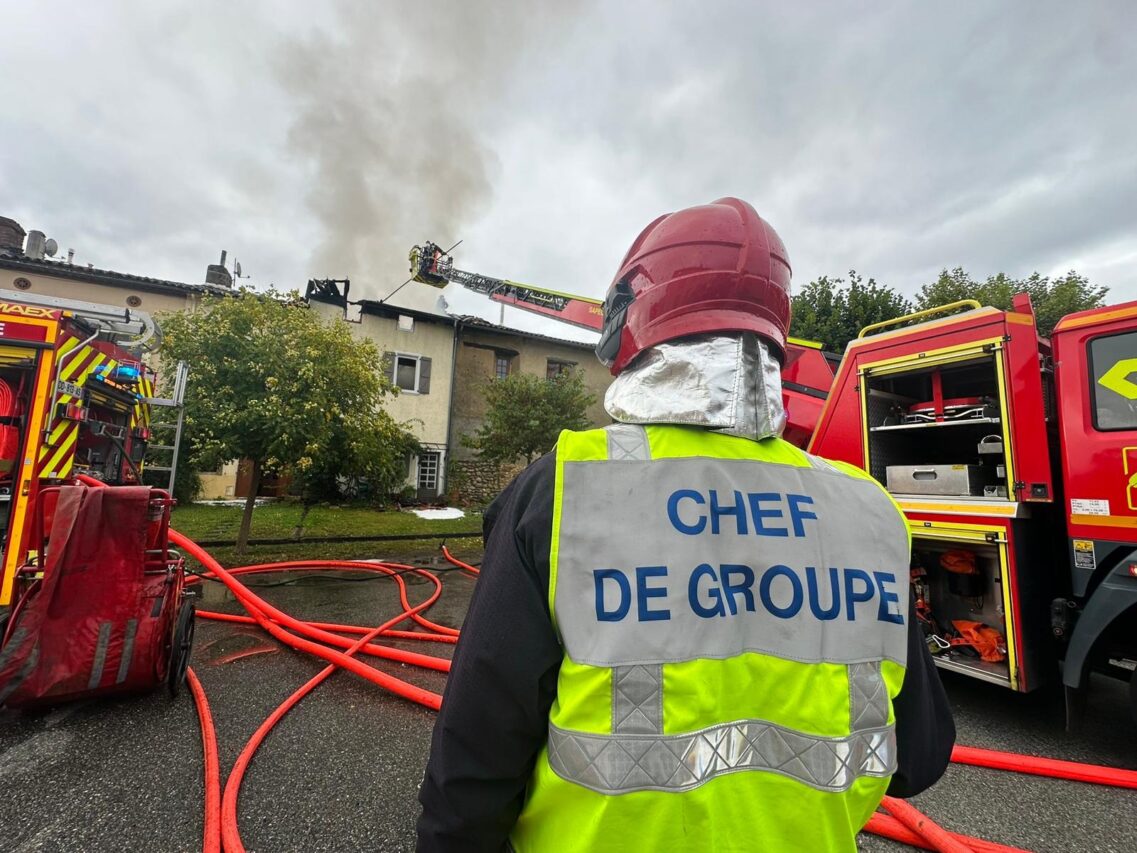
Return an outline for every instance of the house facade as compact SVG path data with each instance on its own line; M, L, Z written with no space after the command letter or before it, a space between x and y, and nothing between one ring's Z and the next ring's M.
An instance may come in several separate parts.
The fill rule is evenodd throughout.
M596 399L585 414L595 426L611 422L603 408L603 396L612 380L610 373L597 359L591 344L565 340L490 324L478 318L463 317L457 327L456 372L457 379L451 413L452 422L450 451L455 462L476 459L476 452L462 443L462 437L472 435L483 426L488 411L483 389L487 383L520 373L551 379L563 372L578 371L583 374L585 386Z
M604 426L612 421L603 408L604 393L613 380L611 374L596 358L592 344L566 340L496 325L475 317L461 317L456 327L455 388L451 411L450 471L454 496L480 503L492 499L524 465L520 462L505 466L480 460L475 451L463 444L463 437L473 435L484 425L488 409L484 393L486 385L520 372L551 380L563 372L578 371L582 374L585 386L595 399L585 414L594 426Z
M388 301L371 300L349 301L350 283L311 281L305 295L309 307L326 317L337 317L348 323L356 336L373 341L382 353L381 367L385 375L399 390L398 395L385 401L384 407L394 419L405 424L423 446L423 453L408 460L406 487L413 488L419 500L430 500L445 492L448 454L456 320L438 307L438 290L413 281Z
M339 317L352 325L353 333L373 341L382 353L382 370L401 392L384 404L390 415L410 428L424 446L424 454L408 460L407 483L423 501L443 495L481 502L494 496L520 466L484 462L461 440L483 426L487 413L485 385L519 372L550 379L565 371L579 370L595 399L586 414L597 427L610 422L601 402L612 379L607 369L596 359L592 345L495 325L477 317L455 316L445 311L437 289L413 281L386 300L350 300L350 282L311 281L305 296L310 308L328 317Z

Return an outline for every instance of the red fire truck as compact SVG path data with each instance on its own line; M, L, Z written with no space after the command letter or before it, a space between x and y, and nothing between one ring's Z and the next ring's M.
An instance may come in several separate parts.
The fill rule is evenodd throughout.
M1054 678L1061 658L1070 716L1075 719L1092 668L1129 680L1137 715L1137 474L1137 386L1129 378L1137 369L1137 302L1088 311L1063 317L1049 340L1039 337L1029 297L1017 296L1011 312L961 302L869 327L848 347L809 447L813 453L858 464L887 486L908 517L913 539L913 577L921 620L940 666L1025 693Z
M867 327L839 360L806 341L792 340L784 377L790 426L786 438L820 455L862 466L889 489L907 516L913 537L912 575L920 620L940 667L1023 693L1060 676L1066 686L1068 717L1076 720L1093 670L1129 681L1133 714L1137 713L1137 301L1063 317L1049 340L1039 336L1029 298L1022 294L1006 312L968 300ZM596 301L454 269L451 257L430 242L411 251L412 276L436 287L454 281L502 302L589 328L601 327Z
M0 662L0 705L21 706L48 704L81 695L149 689L163 683L176 690L185 672L193 630L193 608L184 593L184 561L168 547L170 493L141 484L143 460L151 434L151 406L175 403L154 398L154 373L141 361L145 352L158 342L157 327L145 313L57 298L0 291Z
M41 488L66 482L82 472L110 484L135 483L149 435L150 409L145 400L154 396L153 375L140 361L140 344L153 335L153 322L138 312L109 313L105 306L88 306L86 310L33 303L24 295L0 302L0 528L3 532L3 566L0 605L10 604L16 569L28 559L24 543L29 536L31 513Z

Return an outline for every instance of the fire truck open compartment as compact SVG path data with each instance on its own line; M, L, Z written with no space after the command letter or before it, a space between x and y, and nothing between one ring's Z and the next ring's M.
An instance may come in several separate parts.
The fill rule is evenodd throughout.
M99 384L89 392L87 428L80 434L76 449L74 472L88 475L107 482L115 482L125 474L124 465L129 468L123 456L130 425L130 419L134 401L129 395L105 384ZM137 449L144 452L145 446L138 442ZM139 460L133 459L136 465Z
M921 359L912 359L911 365L891 366L880 370L866 369L864 381L868 467L872 475L896 494L974 499L1014 499L1013 489L1008 488L1001 384L996 352L980 352L974 356L944 364L926 365Z
M26 437L26 414L29 408L32 388L34 382L35 350L23 351L13 348L9 355L0 354L0 543L6 542L13 506L14 484Z
M983 623L1001 634L1006 645L1009 636L1004 593L1006 558L1006 541L990 533L991 542L975 536L956 538L948 531L922 533L918 528L913 531L912 562L915 584L925 583L924 598L939 637L955 632L953 623L960 621ZM1004 686L1013 686L1010 656L1005 654L1003 661L986 661L970 646L957 645L937 652L934 656L938 666ZM973 554L974 574L961 574L944 567L962 553Z

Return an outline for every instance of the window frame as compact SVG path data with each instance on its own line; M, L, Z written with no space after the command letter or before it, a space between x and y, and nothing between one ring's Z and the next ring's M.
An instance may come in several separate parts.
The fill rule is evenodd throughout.
M506 379L513 373L513 355L496 349L494 352L493 377L495 381ZM505 368L504 376L499 371L499 365L504 362Z
M393 364L391 378L392 383L399 388L401 393L409 393L418 394L420 385L421 360L421 356L409 354L404 354L395 352L393 360ZM409 360L414 360L414 388L403 388L398 381L399 363L400 359Z
M562 359L546 357L546 373L545 380L552 381L565 373L569 373L578 368L578 363ZM549 375L554 364L558 367L556 374Z
M418 457L416 468L416 490L438 490L440 481L441 459L441 451L423 451ZM433 482L423 483L424 473L433 476ZM424 470L424 462L429 461L433 463L433 471L428 467Z
M1120 331L1098 335L1086 340L1085 346L1088 380L1090 391L1089 396L1091 423L1096 432L1106 433L1132 432L1137 431L1137 412L1133 413L1134 421L1126 426L1104 427L1099 424L1098 385L1101 377L1096 377L1095 363L1094 344L1099 341L1128 336L1137 341L1137 331L1129 329Z

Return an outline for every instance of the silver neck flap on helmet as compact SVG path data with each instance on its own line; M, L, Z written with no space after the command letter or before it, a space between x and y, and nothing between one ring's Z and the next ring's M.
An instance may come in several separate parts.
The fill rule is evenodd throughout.
M704 335L661 344L646 350L614 380L605 395L604 406L609 415L618 422L641 424L669 424L698 426L753 440L780 436L787 422L783 403L780 367L763 340L751 333Z

